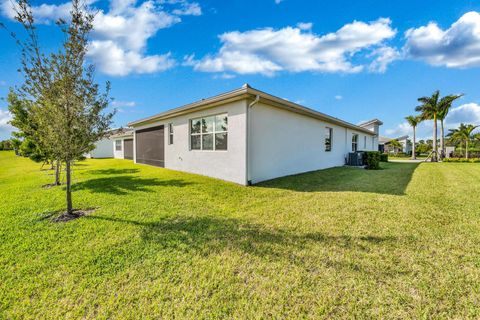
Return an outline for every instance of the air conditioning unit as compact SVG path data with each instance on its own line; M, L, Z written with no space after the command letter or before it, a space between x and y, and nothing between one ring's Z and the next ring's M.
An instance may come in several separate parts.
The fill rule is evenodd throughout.
M364 156L364 152L360 151L356 151L358 152L350 152L347 157L347 165L352 166L364 166L364 162L363 160Z

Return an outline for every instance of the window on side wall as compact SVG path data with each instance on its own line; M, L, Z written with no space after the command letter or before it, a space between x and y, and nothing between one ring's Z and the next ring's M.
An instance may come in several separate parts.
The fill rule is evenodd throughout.
M358 149L358 134L353 134L352 137L352 152L356 152Z
M174 140L173 139L173 125L174 124L170 123L168 125L168 144L171 145L172 145Z
M368 148L367 147L367 136L364 136L364 149Z
M325 130L325 151L328 152L332 150L332 143L333 129L328 127L326 127Z
M122 151L122 140L115 140L115 150L118 151Z
M216 150L218 151L227 150L228 142L228 117L226 113L213 116L198 118L190 120L190 150Z

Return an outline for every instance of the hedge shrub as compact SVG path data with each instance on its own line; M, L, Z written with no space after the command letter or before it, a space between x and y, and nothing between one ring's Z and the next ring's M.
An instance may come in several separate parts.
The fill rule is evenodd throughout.
M462 158L447 158L443 159L443 162L449 162L466 163L480 163L480 158L468 158L470 159Z
M388 154L386 153L381 153L380 156L380 161L383 162L388 162Z
M380 165L381 153L377 151L368 151L364 152L364 159L363 159L367 170L376 170L380 169Z

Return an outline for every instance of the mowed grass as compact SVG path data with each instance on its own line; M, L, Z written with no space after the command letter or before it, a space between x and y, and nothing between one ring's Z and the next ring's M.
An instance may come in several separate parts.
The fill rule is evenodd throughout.
M337 168L273 180L254 187L245 187L209 178L131 163L125 160L88 160L74 167L74 203L76 208L98 208L91 215L65 223L53 223L46 216L65 207L62 186L43 190L41 186L52 181L52 171L40 171L40 165L6 152L0 152L0 318L108 318L129 319L152 318L424 318L480 318L480 164L448 163L383 163L383 170L371 171L349 168Z

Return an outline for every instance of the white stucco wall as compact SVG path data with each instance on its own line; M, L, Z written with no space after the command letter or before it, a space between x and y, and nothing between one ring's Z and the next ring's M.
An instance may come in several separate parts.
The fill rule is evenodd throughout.
M117 137L113 136L109 139L111 139L111 146L113 153L113 157L117 159L124 159L125 140L132 139L134 140L134 138L133 134L131 135ZM115 142L116 140L120 140L121 142L121 150L116 150ZM133 151L135 154L135 149ZM135 148L135 145L132 146Z
M374 123L367 126L365 126L365 128L375 133L375 137L373 139L373 147L372 151L378 151L378 145L379 129L379 125L375 123Z
M111 147L112 149L114 154L114 158L119 159L124 159L124 143L123 138L112 138L112 143ZM121 142L122 147L121 150L116 151L116 140L120 140L122 143Z
M249 173L248 180L255 183L283 176L322 169L331 167L344 165L346 153L351 152L351 140L353 132L359 134L358 145L358 150L376 150L372 135L342 127L309 117L259 103L248 110L249 124L249 140L248 159ZM333 128L332 148L330 152L325 151L325 127ZM367 135L367 143L364 147L364 139Z
M112 141L109 139L103 139L95 143L95 148L94 150L90 152L89 157L94 158L111 158L114 156L112 146Z
M237 183L242 184L246 184L246 100L242 100L222 105L216 107L179 116L147 125L135 128L137 130L155 126L164 125L165 129L165 168L199 174ZM228 113L228 144L227 151L210 151L190 150L190 133L189 124L190 120L198 117L215 115L224 113ZM168 145L168 123L173 123L174 141L172 145Z

